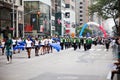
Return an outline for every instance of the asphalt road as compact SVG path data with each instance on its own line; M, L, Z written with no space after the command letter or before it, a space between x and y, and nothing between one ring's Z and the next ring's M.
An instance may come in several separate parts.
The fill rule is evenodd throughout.
M29 60L27 57L27 52L25 51L21 51L21 53L14 54L13 56L13 60L11 64L6 64L6 58L5 54L3 57L0 53L0 80L108 80L106 79L108 75L108 74L111 69L113 61L114 61L112 53L112 50L106 51L105 47L100 45L96 46L92 46L92 49L88 51L84 51L82 46L81 50L80 48L75 51L71 48L57 52L55 49L52 53L44 55L41 55L37 57L34 56L34 50L32 50L32 56Z

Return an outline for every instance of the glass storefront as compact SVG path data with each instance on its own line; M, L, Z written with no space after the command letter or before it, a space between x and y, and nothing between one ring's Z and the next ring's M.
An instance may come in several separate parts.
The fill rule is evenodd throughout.
M1 37L5 38L9 36L10 35L12 35L12 31L10 29L12 26L12 17L11 13L12 9L4 7L0 7L0 35ZM1 36L1 35L2 35L3 36Z
M10 9L5 8L1 8L0 11L0 21L1 19L0 26L2 27L11 26L11 20Z
M24 15L24 19L25 23L24 22L25 26L25 32L32 32L37 31L37 33L40 33L38 34L43 33L46 35L50 35L50 29L51 31L50 24L50 6L46 5L47 4L42 3L39 1L25 1L24 4L24 13L25 11Z

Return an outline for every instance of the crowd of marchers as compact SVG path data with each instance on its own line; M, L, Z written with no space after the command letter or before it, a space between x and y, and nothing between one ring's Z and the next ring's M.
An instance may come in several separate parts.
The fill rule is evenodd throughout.
M21 47L25 49L22 49L27 51L27 55L25 55L29 58L31 58L31 54L34 54L32 53L31 53L31 49L34 49L35 53L34 51L35 56L37 56L44 55L49 53L53 53L53 46L52 46L49 44L56 43L60 43L57 45L59 45L61 50L64 50L69 48L73 48L74 51L78 50L76 49L81 49L82 46L84 49L84 51L86 51L92 48L92 45L98 46L96 45L102 45L106 47L106 51L109 51L110 44L112 46L113 50L115 50L116 48L118 61L117 65L120 61L120 38L118 37L106 37L108 38L100 37L81 37L83 38L79 37L72 37L64 36L66 37L51 36L53 37L49 36L36 37L30 36L25 37L27 38L18 38L12 37L14 38L7 38L9 37L0 40L0 46L1 54L4 55L4 53L7 57L7 63L11 63L12 61L12 55L16 54L17 53L21 53L21 48L15 49L14 49L15 47L21 45L18 43L24 43L24 45L25 46ZM112 71L113 75L115 74L113 73L117 73L115 72L117 71ZM117 45L117 46L115 49L115 45ZM115 69L117 70L119 68ZM112 51L114 52L116 51Z

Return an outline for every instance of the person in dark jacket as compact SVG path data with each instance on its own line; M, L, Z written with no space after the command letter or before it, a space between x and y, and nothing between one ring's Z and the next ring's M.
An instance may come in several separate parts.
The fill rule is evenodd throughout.
M7 59L7 63L11 63L12 61L12 40L7 37L6 39L5 46Z
M105 44L107 51L109 50L110 42L109 38L108 40L107 38L105 41Z

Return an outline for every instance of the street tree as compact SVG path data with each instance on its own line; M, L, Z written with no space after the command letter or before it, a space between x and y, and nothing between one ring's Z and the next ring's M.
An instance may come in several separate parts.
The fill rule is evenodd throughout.
M92 5L88 7L89 15L94 15L94 13L96 13L100 16L105 19L112 18L113 18L115 25L115 29L117 29L113 32L117 35L120 35L120 27L117 22L116 19L120 17L120 11L119 4L120 0L95 0L95 4L92 4Z
M83 36L86 36L87 32L88 33L92 34L92 30L88 29L90 28L85 28L84 33L83 31ZM77 27L76 30L76 36L79 36L80 32L82 29L82 27Z

